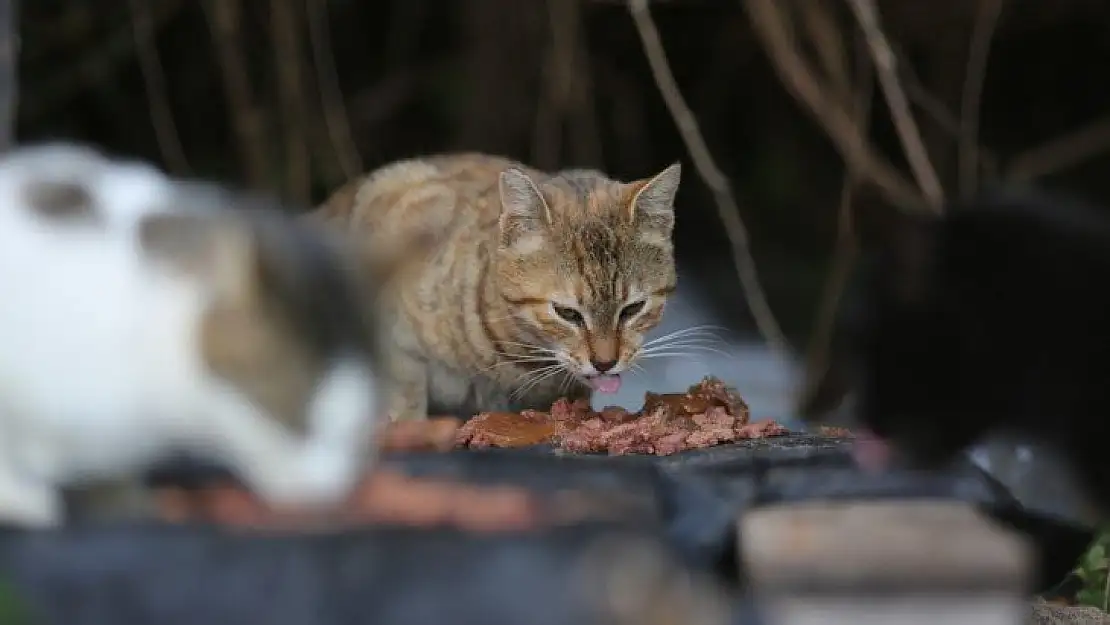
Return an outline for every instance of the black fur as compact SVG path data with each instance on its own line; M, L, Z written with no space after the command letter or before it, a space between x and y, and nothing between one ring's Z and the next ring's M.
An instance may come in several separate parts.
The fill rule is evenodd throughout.
M858 306L842 328L853 353L861 423L892 444L911 465L937 467L990 432L1005 429L1056 448L1070 462L1089 494L1106 510L1110 510L1110 457L1105 456L1110 440L1110 212L1074 199L1025 191L988 194L947 207L944 218L909 218L865 271Z

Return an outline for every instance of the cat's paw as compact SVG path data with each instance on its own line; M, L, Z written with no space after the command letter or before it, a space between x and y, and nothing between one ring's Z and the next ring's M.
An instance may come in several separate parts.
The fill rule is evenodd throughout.
M269 504L278 507L326 506L342 503L352 492L362 476L360 459L352 454L324 448L310 448L301 453L296 460L283 466L278 475L256 476L252 489Z

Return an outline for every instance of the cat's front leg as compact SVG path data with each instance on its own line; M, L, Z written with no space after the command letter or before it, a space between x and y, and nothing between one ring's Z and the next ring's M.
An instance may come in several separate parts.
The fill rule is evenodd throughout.
M269 504L279 506L328 506L340 503L352 490L360 478L364 454L357 436L337 440L315 440L311 434L294 434L273 423L254 415L243 415L242 418L226 418L221 423L221 446L236 473L252 491Z
M388 413L391 421L410 420L425 420L428 415L429 375L426 363L416 357L396 349L390 356L390 383Z

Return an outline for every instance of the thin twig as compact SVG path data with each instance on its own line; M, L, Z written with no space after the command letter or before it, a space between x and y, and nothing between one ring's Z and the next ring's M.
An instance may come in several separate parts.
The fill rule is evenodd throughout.
M568 20L568 3L575 0L547 0L545 4L550 37L542 67L533 131L531 159L540 168L557 168L563 152L562 137L569 101L574 79L574 41L578 25Z
M699 175L712 192L723 224L732 246L735 266L749 306L758 329L773 350L783 357L790 356L790 347L766 299L751 252L747 230L740 216L740 209L731 191L728 180L716 165L700 132L695 118L685 101L670 68L658 31L650 12L647 0L628 0L628 7L635 24L656 84L690 154Z
M906 95L910 102L923 113L925 118L932 123L949 138L959 142L961 134L960 120L947 106L942 100L928 89L909 63L904 61L905 55L892 42L892 50L898 59L899 76ZM980 167L985 174L998 170L998 158L994 151L979 142L975 148Z
M18 58L20 47L18 20L18 9L16 0L0 0L0 153L6 152L14 146L16 139L17 120L19 89Z
M349 180L363 174L363 164L352 134L331 47L330 29L328 23L327 0L305 0L305 8L313 57L316 71L324 119L332 145L345 176Z
M879 23L878 11L874 0L847 0L865 36L876 70L880 85L890 110L891 116L904 148L906 157L915 178L930 206L935 210L940 210L944 200L944 192L934 167L931 162L914 119L904 92L901 87L896 67L896 59Z
M860 172L846 164L840 197L837 234L829 269L819 301L807 353L804 383L797 403L799 410L811 402L818 391L831 365L829 356L838 308L856 258L857 252L853 221L853 195L860 181ZM865 45L857 35L855 49L855 69L856 83L853 109L857 122L865 131L869 126L874 90L874 76L865 51Z
M213 39L229 104L232 123L245 169L249 185L256 189L265 189L269 172L266 140L260 112L255 108L246 59L240 44L238 31L242 10L241 0L204 0L202 5Z
M968 195L975 191L978 185L978 176L980 163L979 150L979 123L982 92L986 74L991 44L1004 4L1004 0L980 0L980 10L974 25L971 37L966 71L961 100L959 144L959 167L958 182L961 195Z
M1005 174L1006 179L1016 182L1028 182L1077 165L1110 149L1110 114L1086 124L1080 128L1056 137L1013 158Z
M599 124L592 65L589 51L585 37L579 35L576 44L576 66L571 101L571 116L570 127L572 143L574 147L573 156L578 163L603 166L605 157Z
M183 149L168 96L165 76L157 47L155 19L147 0L129 0L133 23L135 44L141 73L143 77L150 114L159 148L169 170L178 175L188 175L191 170Z
M286 168L284 177L289 198L301 204L307 204L310 200L311 174L311 159L308 148L307 115L304 104L305 91L303 86L301 45L302 39L294 0L270 0L271 41L273 56L273 64L277 79L284 131Z
M566 7L561 12L566 22L566 36L568 40L572 77L567 95L566 110L567 129L570 135L571 157L576 163L600 166L604 163L593 90L590 56L581 10L581 0L561 0Z
M834 15L828 9L828 0L800 0L795 3L795 8L801 12L802 22L808 32L811 43L816 50L817 61L823 66L827 79L832 83L841 102L848 102L851 98L852 82L848 67L847 53L841 30Z
M913 211L925 210L927 206L918 189L874 148L855 123L853 117L841 103L830 97L813 70L801 55L796 43L792 27L783 12L779 0L746 0L744 4L754 31L761 41L766 53L784 86L793 94L824 130L845 161L860 172L861 178L873 184L890 203L902 210Z

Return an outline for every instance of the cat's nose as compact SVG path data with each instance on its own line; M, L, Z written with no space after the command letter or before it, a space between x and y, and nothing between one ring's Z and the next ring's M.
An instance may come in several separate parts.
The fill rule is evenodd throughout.
M607 372L617 365L617 360L612 360L598 361L594 360L590 362L596 370L601 373Z

